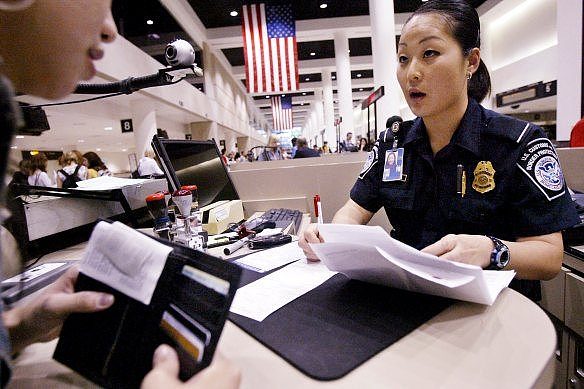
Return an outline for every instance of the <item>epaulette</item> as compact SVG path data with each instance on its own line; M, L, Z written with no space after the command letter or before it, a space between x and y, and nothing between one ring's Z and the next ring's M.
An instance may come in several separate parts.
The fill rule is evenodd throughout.
M526 136L538 127L529 122L502 115L491 118L487 124L487 128L485 132L492 135L504 138L511 141L519 144Z

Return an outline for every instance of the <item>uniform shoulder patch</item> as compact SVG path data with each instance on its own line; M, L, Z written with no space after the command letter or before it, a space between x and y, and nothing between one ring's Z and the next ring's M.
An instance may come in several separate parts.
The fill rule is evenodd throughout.
M362 169L358 177L362 180L376 163L377 163L378 159L378 150L379 142L375 142L375 143L368 155L367 160L366 160Z
M526 146L517 163L519 168L547 198L550 201L563 195L565 191L564 180L558 157L550 140L546 138L538 138L529 142Z

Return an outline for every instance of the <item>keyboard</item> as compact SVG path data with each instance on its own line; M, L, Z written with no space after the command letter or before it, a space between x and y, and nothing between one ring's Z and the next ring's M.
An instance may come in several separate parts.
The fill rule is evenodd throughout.
M296 234L299 232L302 220L303 215L301 211L282 208L276 209L270 209L261 216L268 221L272 221L276 223L276 228L281 228L283 229L287 227L293 222L294 230L290 232Z

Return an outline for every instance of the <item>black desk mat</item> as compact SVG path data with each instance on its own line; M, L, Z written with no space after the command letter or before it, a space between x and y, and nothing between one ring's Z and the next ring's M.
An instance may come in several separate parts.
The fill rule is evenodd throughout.
M318 380L334 380L342 377L376 354L408 334L452 304L453 300L380 286L349 279L341 274L337 274L318 287L300 297L268 316L264 321L260 322L232 313L229 318L232 322L308 376ZM242 286L264 275L245 270L242 276Z

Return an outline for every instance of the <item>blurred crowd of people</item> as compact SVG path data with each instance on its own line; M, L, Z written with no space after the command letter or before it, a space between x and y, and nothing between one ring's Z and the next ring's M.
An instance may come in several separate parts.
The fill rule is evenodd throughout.
M77 150L71 150L62 154L58 160L59 168L53 172L52 177L47 173L48 159L44 152L37 152L28 159L24 159L19 162L19 170L14 173L10 184L26 184L34 186L56 187L60 188L67 187L67 183L73 181L79 181L104 176L111 176L112 174L97 153L91 151L84 154ZM75 175L75 180L67 179L67 177Z
M277 136L271 134L265 146L258 146L254 147L248 151L234 151L227 152L224 147L221 151L221 158L224 164L228 166L238 163L245 162L283 160L297 158L318 157L327 154L331 154L338 151L331 149L327 141L324 141L322 146L314 145L310 147L306 138L299 138L295 137L291 139L292 147L283 147L280 143ZM347 152L367 152L371 151L372 145L366 137L357 136L357 144L353 143L352 133L348 132L345 140L340 142L338 152L342 153ZM301 152L297 153L300 148Z

